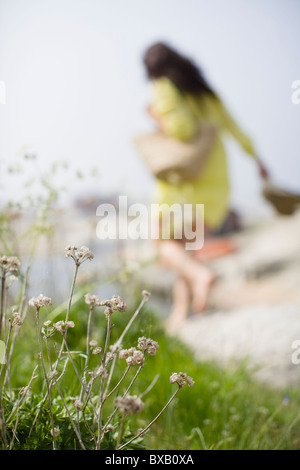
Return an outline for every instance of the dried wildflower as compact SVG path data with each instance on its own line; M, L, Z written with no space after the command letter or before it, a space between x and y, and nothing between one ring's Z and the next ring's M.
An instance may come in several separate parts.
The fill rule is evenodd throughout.
M126 360L127 365L130 366L134 366L136 363L133 357L134 356L129 356Z
M18 312L14 312L13 315L13 319L12 326L21 326L23 322L19 313Z
M101 366L100 365L96 371L96 376L102 376L103 379L106 379L108 377L108 373L106 368L102 365Z
M141 351L135 350L132 357L137 365L142 366L144 365L144 355Z
M147 351L149 355L153 356L156 355L157 350L159 346L157 342L149 339L148 342L148 347Z
M190 387L192 387L194 384L195 383L193 379L189 376L186 377L187 385Z
M88 259L91 260L95 257L94 256L92 252L86 246L82 246L79 250L76 246L68 245L66 248L66 257L71 257L74 261L77 266L78 266Z
M148 340L147 339L144 335L143 337L139 337L138 340L138 348L143 351L146 351L148 346L147 343Z
M145 301L147 301L151 295L151 293L146 290L143 290L142 293L143 296Z
M121 415L122 413L125 417L126 416L132 413L136 414L144 409L144 405L141 399L137 396L132 396L128 395L125 397L117 397L115 401L116 407L120 409Z
M56 330L60 332L63 332L64 322L65 321L59 321L53 324L53 325Z
M7 273L8 273L14 276L18 276L19 274L20 261L17 257L13 256L4 256L0 257L0 267L2 268L2 272L6 274Z
M109 424L108 424L106 428L106 432L113 432L115 431L115 427L113 425Z
M143 336L143 337L138 338L138 348L143 351L148 352L148 354L152 356L156 355L157 350L159 346L158 343L150 338L147 338Z
M181 372L179 373L173 373L170 377L170 383L172 384L177 383L179 387L181 387L187 384L190 388L191 387L194 385L194 382L192 378L186 375L188 374Z
M115 355L115 353L109 352L107 352L106 357L106 361L108 362L114 359Z
M137 349L133 347L129 349L124 349L120 350L119 354L119 358L122 359L126 359L126 361L127 365L132 366L136 365L143 366L144 364L144 356L143 352L137 350Z
M102 350L102 348L100 347L95 347L92 352L93 355L100 354Z
M76 399L74 400L74 404L76 411L78 411L82 410L83 406L82 402L80 400Z
M44 326L48 327L49 326L50 326L52 322L53 321L49 320L44 322Z
M39 310L41 308L45 306L49 306L53 303L52 302L51 298L45 296L41 294L37 297L34 297L29 300L29 306L30 306L34 307Z
M129 355L128 350L124 349L123 349L119 351L119 359L124 359L128 358Z
M111 316L114 311L112 307L106 307L104 311L105 316L107 317Z
M127 307L124 301L118 295L114 295L111 299L111 303L113 304L114 309L119 311L120 312L125 312Z
M91 307L97 305L95 306L100 306L101 304L101 302L98 296L89 293L85 295L85 303L91 306Z
M53 436L58 437L60 433L60 432L59 428L54 427L53 430L51 428L50 434Z
M55 323L54 322L53 326L55 329L61 333L65 332L66 330L70 328L74 328L75 327L75 323L72 321L66 321L68 322L63 321L59 321Z

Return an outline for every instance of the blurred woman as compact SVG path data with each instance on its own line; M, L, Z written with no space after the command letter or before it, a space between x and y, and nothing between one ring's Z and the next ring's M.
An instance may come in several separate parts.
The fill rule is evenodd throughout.
M204 204L205 235L216 232L223 226L229 211L229 181L226 154L222 139L225 134L233 136L243 149L257 165L262 178L268 178L267 170L258 158L251 140L242 131L231 116L218 96L204 78L199 68L191 61L164 43L156 43L145 52L144 61L148 77L151 81L153 88L153 101L147 110L165 134L181 141L188 141L196 137L200 122L210 122L218 129L212 150L199 177L191 181L184 181L173 183L163 180L157 180L158 203L171 205L175 203L184 204ZM210 288L214 279L214 273L207 267L185 250L184 244L177 240L171 239L159 242L159 255L164 264L178 273L178 280L174 287L174 300L173 309L168 321L170 327L177 327L187 315L191 300L193 312L202 312L205 308Z

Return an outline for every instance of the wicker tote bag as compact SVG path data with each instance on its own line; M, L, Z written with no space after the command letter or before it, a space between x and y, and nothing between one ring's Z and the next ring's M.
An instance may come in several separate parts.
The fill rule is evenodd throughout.
M158 131L150 133L140 134L134 138L134 142L139 153L144 162L153 175L157 178L171 182L189 181L197 178L200 174L212 150L214 144L216 132L215 126L209 123L202 123L196 136L193 140L186 142L180 141L165 135L162 131Z
M299 210L300 206L300 195L291 192L283 189L279 187L268 181L264 184L262 193L265 199L273 205L278 214L285 215L291 215L297 210Z

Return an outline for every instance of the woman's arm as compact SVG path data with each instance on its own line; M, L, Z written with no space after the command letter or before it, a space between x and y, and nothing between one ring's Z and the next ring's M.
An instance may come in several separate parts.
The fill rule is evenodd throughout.
M242 131L228 111L220 100L218 98L217 103L218 109L221 120L221 127L226 131L230 133L247 153L254 158L258 166L259 173L262 179L267 180L269 179L269 172L265 165L262 161L257 155L256 151L250 138Z

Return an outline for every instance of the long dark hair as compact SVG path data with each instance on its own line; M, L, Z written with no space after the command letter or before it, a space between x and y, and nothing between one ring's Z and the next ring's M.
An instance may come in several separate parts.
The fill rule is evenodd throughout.
M162 77L167 77L183 92L200 95L203 94L209 94L216 97L215 93L206 81L201 71L192 61L164 43L158 42L148 48L144 56L144 63L146 67L148 78L155 79Z

